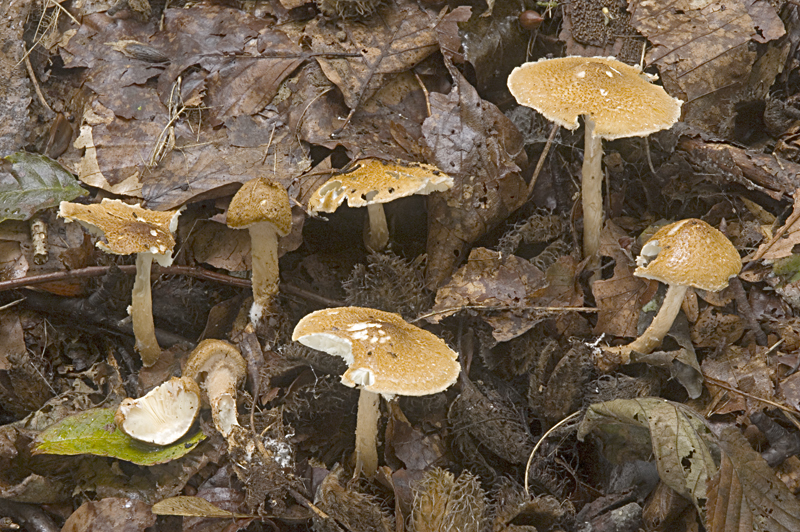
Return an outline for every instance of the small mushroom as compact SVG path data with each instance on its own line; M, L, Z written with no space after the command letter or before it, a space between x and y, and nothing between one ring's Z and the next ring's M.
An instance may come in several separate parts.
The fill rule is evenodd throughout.
M192 380L185 378L173 378L157 387L138 399L128 398L122 401L115 415L115 423L125 434L137 440L158 445L169 445L184 436L194 422L199 411L201 395L198 385Z
M598 361L601 369L608 370L619 364L629 363L631 351L647 354L659 345L670 329L681 307L684 297L689 286L708 291L717 292L728 286L729 279L738 275L742 267L740 256L731 242L718 230L700 219L686 219L665 226L658 230L643 247L637 261L636 276L655 280L668 284L668 290L658 313L643 334L631 343L617 348L608 348L603 350L610 355Z
M183 376L194 380L201 388L204 403L210 405L212 412L212 418L216 427L223 436L228 437L234 426L238 426L237 415L237 389L246 376L247 368L246 362L236 347L225 341L213 339L207 339L200 342L190 355L183 371Z
M66 202L60 203L59 216L69 222L76 221L93 233L106 239L97 241L96 246L108 253L120 255L136 254L136 276L132 294L132 300L128 310L131 317L137 348L145 367L153 366L162 352L156 339L152 311L150 271L153 259L165 268L172 263L172 253L175 243L173 235L177 227L180 210L162 212L145 209L138 205L130 205L118 200L103 199L100 204L85 205Z
M377 159L365 159L357 162L351 170L335 175L314 192L309 201L309 212L313 214L321 212L330 213L336 211L346 198L349 207L367 207L369 220L369 233L365 241L367 248L375 252L383 250L388 243L389 232L383 204L404 197L414 195L427 195L433 192L448 190L454 185L453 179L433 166L424 164L407 164L387 163Z
M682 101L668 95L662 87L653 84L639 68L632 67L611 57L566 57L527 63L514 69L508 79L508 88L521 105L534 108L548 119L570 130L578 128L578 116L583 114L585 125L585 147L582 174L582 202L584 218L583 248L585 257L594 257L599 248L599 237L603 221L602 185L603 181L602 162L603 153L602 140L646 135L671 127L680 117Z
M457 354L435 335L408 323L396 314L367 308L353 307L343 307L319 310L304 317L295 327L292 339L304 345L343 358L349 367L341 378L343 385L360 388L356 434L356 472L362 471L368 478L377 472L377 426L380 415L379 404L380 395L389 400L396 395L419 396L441 392L456 382L460 369Z
M227 226L236 229L248 229L251 239L252 287L254 300L250 313L250 320L256 326L261 319L265 309L269 308L278 291L279 279L278 250L278 236L287 236L291 230L292 221L291 208L287 192L280 184L262 177L249 181L243 185L232 199L227 212Z

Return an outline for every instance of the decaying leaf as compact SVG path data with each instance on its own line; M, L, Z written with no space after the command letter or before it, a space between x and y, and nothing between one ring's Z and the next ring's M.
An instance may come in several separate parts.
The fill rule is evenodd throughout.
M476 248L471 251L466 265L457 271L450 282L437 291L434 312L442 312L429 318L435 322L456 312L459 307L478 306L489 308L498 307L497 316L487 316L482 318L493 326L493 335L497 341L506 341L523 334L539 321L535 316L536 310L526 310L526 307L538 305L537 298L547 285L545 275L537 268L524 259L514 256L502 257L501 253L483 248Z
M717 356L708 357L703 360L702 369L705 375L711 379L719 381L753 396L769 400L775 400L775 390L773 380L775 376L775 369L764 354L767 348L755 346L753 350L742 348L738 346L729 346ZM710 380L708 387L714 397L713 412L721 414L744 411L748 412L753 408L760 408L761 404L738 394L732 393L720 387L716 386Z
M793 211L783 226L779 228L776 232L777 239L772 239L760 245L758 250L756 256L768 261L772 261L793 256L793 248L800 243L800 194L796 193L793 206Z
M578 431L578 439L582 441L589 432L594 432L602 440L604 455L614 463L623 463L634 459L645 460L655 457L661 480L681 495L693 501L698 510L702 513L707 496L706 485L708 480L716 474L719 451L713 435L701 416L685 405L653 397L627 400L617 400L591 405Z
M95 501L87 501L68 517L61 531L66 532L100 532L112 530L123 532L141 532L155 524L156 517L150 510L150 505L140 500L110 497Z
M603 256L612 257L615 261L613 277L606 280L599 280L592 283L592 290L599 310L598 321L594 330L595 334L608 334L613 336L634 337L638 336L637 327L639 313L642 308L653 296L657 287L657 283L649 283L644 279L634 276L635 265L629 254L622 249L620 242L627 239L627 235L618 227L609 220L601 232L599 253Z
M115 408L98 408L70 416L53 425L39 434L32 454L44 454L67 455L90 454L101 456L109 456L132 462L139 465L150 465L161 464L181 457L192 451L206 437L201 430L168 446L155 446L135 441L118 429L114 423Z
M720 435L718 443L722 451L722 457L718 473L709 479L707 511L705 521L706 529L710 532L736 532L740 531L775 532L788 532L800 529L800 503L775 474L758 452L753 449L741 433L734 428L725 428Z
M7 156L0 160L0 171L11 173L17 184L0 183L0 222L10 219L19 220L26 220L41 210L58 206L61 201L70 201L88 193L69 172L58 163L45 156L23 152L18 152Z
M493 226L503 220L525 201L527 188L519 172L527 163L521 135L514 125L493 104L481 99L476 91L457 70L451 69L455 82L449 94L430 93L431 116L426 119L422 127L427 160L455 179L453 189L428 198L429 233L427 246L429 262L427 276L428 285L435 288L464 258L464 253L468 246Z

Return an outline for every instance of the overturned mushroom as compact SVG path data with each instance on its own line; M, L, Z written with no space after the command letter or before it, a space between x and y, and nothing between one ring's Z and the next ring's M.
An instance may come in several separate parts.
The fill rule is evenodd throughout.
M292 339L312 348L343 358L350 368L341 377L343 385L360 388L356 436L356 472L361 471L370 478L377 471L377 426L380 415L379 404L380 394L389 400L395 395L418 396L433 394L443 391L455 382L461 369L456 354L441 339L429 332L407 323L397 314L367 308L353 307L343 307L319 310L304 317L295 328Z
M183 378L173 378L157 387L138 399L128 398L122 401L115 415L115 422L122 431L132 438L157 445L169 445L184 436L196 419L200 405L200 389L193 379Z
M97 241L96 246L108 253L120 255L136 254L136 275L129 312L132 322L136 343L136 348L142 358L143 366L150 367L157 361L161 353L156 337L152 313L152 304L150 274L153 260L165 267L172 263L172 253L175 243L173 234L177 228L179 211L152 211L136 205L130 205L118 200L103 199L100 204L85 205L61 201L59 213L67 222L77 221L91 232L106 239Z
M643 247L636 261L638 266L634 272L636 276L655 280L668 284L669 288L660 309L650 325L640 337L625 346L604 349L605 356L598 360L601 369L608 370L619 364L629 363L631 351L647 354L660 344L672 325L681 307L682 302L689 286L708 291L717 292L728 286L729 279L738 275L742 267L742 262L733 244L718 230L700 219L686 219L665 226L658 230Z
M238 426L237 415L237 389L246 377L247 365L237 348L225 341L213 339L206 339L199 343L190 355L183 372L184 377L194 380L201 387L204 403L210 405L212 412L212 418L216 427L223 436L228 437L234 426Z
M610 140L636 136L644 136L671 127L680 117L682 101L668 95L662 87L652 84L641 70L609 57L566 57L527 63L514 69L508 79L508 88L520 104L535 109L548 119L570 130L578 128L578 116L583 115L585 124L585 147L582 174L582 200L584 219L583 249L585 257L593 257L598 249L603 220L602 181L602 139Z
M312 214L320 212L335 212L346 198L349 207L358 207L367 206L369 221L369 234L364 243L370 251L380 251L388 245L389 232L383 204L404 197L414 195L427 195L433 192L448 190L453 187L453 179L431 165L386 163L377 159L365 159L357 162L351 170L335 175L314 192L309 202L309 210Z

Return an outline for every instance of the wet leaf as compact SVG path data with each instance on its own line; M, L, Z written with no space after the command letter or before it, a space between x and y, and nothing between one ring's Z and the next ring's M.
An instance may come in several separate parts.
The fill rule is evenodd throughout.
M162 500L153 505L152 509L152 513L156 515L170 515L211 518L211 517L226 518L247 518L255 516L231 512L223 509L200 497L190 496L177 496Z
M788 489L784 483L776 477L774 472L758 452L754 451L741 433L734 428L724 428L719 438L719 445L723 452L718 473L709 481L708 494L708 509L705 521L706 529L710 532L737 532L741 531L774 532L788 532L800 529L800 503Z
M449 94L430 93L431 114L422 125L427 160L455 179L455 186L450 190L430 197L428 201L429 233L427 247L429 265L427 275L429 286L434 287L444 280L463 259L468 246L496 224L505 219L526 200L527 187L519 172L527 163L527 157L523 149L522 136L510 120L505 117L496 106L482 99L475 90L457 70L451 69L455 83Z
M706 488L708 479L716 474L719 451L713 435L701 416L685 405L658 398L627 399L591 404L579 429L578 438L582 441L589 432L594 432L603 442L604 455L615 464L637 459L647 461L654 455L661 480L678 493L692 501L701 513L707 497Z
M69 201L88 193L71 174L57 162L43 155L21 152L17 152L3 158L0 164L0 170L10 173L16 181L16 184L0 183L0 222L8 219L26 220L41 210L58 206L61 201Z
M108 456L132 462L138 465L152 465L161 464L181 457L192 451L205 437L201 430L168 446L155 446L136 441L117 429L114 423L115 408L99 408L73 415L63 419L40 433L37 438L33 454L46 454L67 455L90 454L101 456Z

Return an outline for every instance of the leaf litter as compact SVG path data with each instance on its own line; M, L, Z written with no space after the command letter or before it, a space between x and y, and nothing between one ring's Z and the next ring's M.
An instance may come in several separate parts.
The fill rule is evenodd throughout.
M161 6L133 0L116 4L35 2L29 21L28 64L6 72L10 80L24 69L33 89L6 100L30 112L30 131L16 132L0 178L0 208L18 219L0 222L0 288L0 328L0 495L18 523L21 503L65 530L144 529L411 530L603 530L624 521L631 530L662 519L689 530L794 530L797 522L797 434L800 262L796 248L797 93L797 6L758 0L659 5L648 1L547 3L331 0ZM576 181L583 155L579 135L555 134L529 202L527 186L550 131L534 116L524 132L507 117L520 115L505 87L507 72L525 60L568 55L612 55L634 65L644 53L646 73L658 73L668 92L686 101L682 124L655 137L608 142L609 217L602 235L600 270L587 271L576 245L583 227ZM350 304L394 311L434 332L458 351L463 374L457 386L430 397L404 398L386 404L377 428L381 467L373 480L351 477L357 393L338 384L340 364L290 341L291 326L313 309ZM659 287L632 274L648 227L687 217L700 217L730 237L746 262L740 293L691 291L661 347L606 376L597 368L597 349L636 337L661 302ZM191 345L208 336L228 339L247 356L248 373L238 406L239 426L224 440L203 413L191 440L155 450L120 440L110 417L121 398L138 396L179 372ZM165 352L154 368L139 369L126 313L132 264L96 253L93 237L56 219L52 207L78 198L88 204L112 195L159 211L183 207L174 267L153 270L153 312ZM366 213L354 208L310 216L309 202L320 185L371 158L391 167L431 164L453 178L454 188L428 196L396 199L384 207L391 234L388 251L376 253L365 248ZM247 324L250 237L224 226L228 202L241 184L262 175L282 185L291 200L293 229L280 243L280 296L266 324ZM543 24L533 32L522 28L519 15L539 9ZM578 411L584 416L577 432L558 423ZM692 503L687 510L661 505L671 494ZM0 110L7 123L20 128L18 111ZM19 49L20 37L8 36L9 49ZM596 467L601 451L613 466Z

